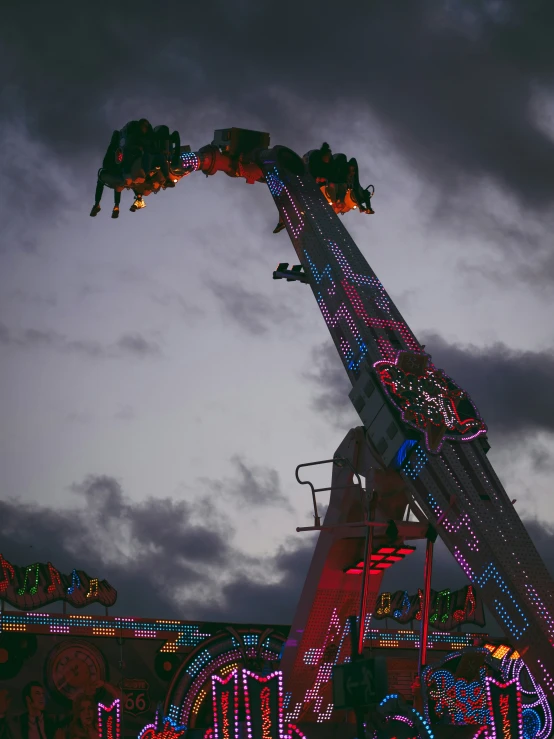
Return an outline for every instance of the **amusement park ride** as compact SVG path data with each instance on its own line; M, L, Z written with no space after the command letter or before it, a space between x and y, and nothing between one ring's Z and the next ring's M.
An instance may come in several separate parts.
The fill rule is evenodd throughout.
M299 465L296 478L311 489L315 523L306 529L321 532L282 658L285 720L301 727L311 739L336 720L332 691L332 674L338 664L370 658L375 644L370 626L384 572L414 549L406 543L418 539L426 541L425 587L420 592L420 680L428 664L428 621L433 543L439 535L499 624L511 646L496 666L505 684L517 682L514 670L528 670L522 701L535 708L525 697L536 689L546 707L539 730L530 736L548 739L553 726L546 699L554 699L554 583L488 459L487 427L469 396L425 352L337 215L358 207L355 193L346 188L342 194L313 178L306 161L285 146L269 147L269 135L234 128L215 132L213 143L195 152L182 148L179 164L171 169L175 181L198 170L209 176L221 171L233 177L267 184L296 253L299 265L280 264L272 277L309 284L352 385L349 397L363 424L349 432L331 459L317 464L328 464L331 472L330 503L322 523L317 506L317 490L304 476L309 465ZM395 705L389 710L401 717L397 736L458 736L453 725L446 734L432 728L416 701L410 710ZM523 736L521 705L512 732L491 725L470 736L493 737ZM368 737L373 729L371 714L366 713ZM358 737L363 729L363 714L358 715ZM492 681L488 688L491 695L501 683ZM469 597L461 611L475 607Z

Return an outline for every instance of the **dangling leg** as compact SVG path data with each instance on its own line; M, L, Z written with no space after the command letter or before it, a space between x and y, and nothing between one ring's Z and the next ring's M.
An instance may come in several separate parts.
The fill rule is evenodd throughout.
M119 216L120 205L121 199L121 191L115 190L114 191L114 206L112 211L112 215L111 217L116 220Z
M348 175L348 185L353 199L357 204L360 211L370 214L375 214L371 206L371 195L368 188L365 189L361 187L359 180L359 171L356 159L352 158L348 163L349 172Z
M98 178L96 187L95 196L95 201L90 213L90 217L94 217L101 211L100 203L102 196L104 188L104 183Z

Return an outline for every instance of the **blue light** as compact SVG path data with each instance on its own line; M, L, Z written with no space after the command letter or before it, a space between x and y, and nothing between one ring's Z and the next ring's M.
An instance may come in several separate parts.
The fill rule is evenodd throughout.
M399 469L405 461L408 454L411 449L417 444L417 440L407 439L402 445L398 451L393 461L393 463L396 469Z
M417 479L417 478L427 462L428 458L422 447L418 444L415 449L416 458L412 461L410 458L406 458L401 468L406 475L413 480Z
M523 735L524 739L535 739L540 732L542 727L542 722L538 713L534 710L530 708L524 708L523 713L522 711Z

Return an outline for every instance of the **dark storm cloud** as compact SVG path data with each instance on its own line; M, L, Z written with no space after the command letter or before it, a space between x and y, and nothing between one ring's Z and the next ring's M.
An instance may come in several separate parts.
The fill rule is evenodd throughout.
M63 509L37 505L27 505L17 501L0 501L0 551L13 562L53 561L60 570L68 572L74 567L82 568L93 576L107 579L121 592L118 610L132 612L137 609L152 616L155 610L176 614L178 601L174 588L198 583L204 568L222 564L230 549L224 537L213 525L205 526L197 522L195 507L187 502L168 499L151 499L137 503L127 498L116 480L107 476L92 476L72 488L76 497L71 506ZM145 588L151 589L157 608L144 604ZM167 583L173 583L174 589L167 589Z
M130 357L135 358L142 358L161 355L160 348L156 343L148 340L139 333L131 333L123 334L113 345L104 345L95 341L69 339L58 332L33 329L28 329L21 331L12 331L4 324L0 323L0 344L21 349L37 349L46 348L64 353L74 354L93 359Z
M214 480L203 477L202 482L219 495L223 495L238 505L246 504L255 508L266 506L271 506L291 510L290 502L282 490L278 472L273 468L261 465L253 465L248 463L239 455L235 455L230 459L234 469L234 476L220 480Z
M506 435L523 432L554 432L554 351L522 351L512 349L501 343L495 343L483 348L449 343L436 334L428 334L421 337L436 366L442 369L469 393L487 424L491 433ZM325 344L315 349L313 366L318 367L317 371L306 375L316 389L313 406L329 417L339 421L352 419L352 425L358 425L357 415L350 412L352 407L348 395L351 387L333 344Z
M297 603L300 597L311 559L315 542L313 536L299 535L287 540L274 557L266 560L262 577L256 579L246 576L238 576L222 588L221 595L228 608L209 608L206 613L206 618L221 620L226 618L240 622L251 622L291 624Z
M222 110L235 110L234 120L219 122L240 124L246 110L269 130L279 129L304 145L312 143L302 115L297 122L284 102L285 95L294 95L309 109L345 101L355 116L358 109L370 107L400 152L430 181L450 189L467 188L473 177L490 176L529 207L549 207L554 193L554 140L538 125L533 105L537 93L548 91L554 79L554 5L548 0L521 0L433 2L429 0L376 0L344 10L331 1L211 3L209 24L205 3L174 3L162 13L150 3L138 0L123 21L110 2L96 2L93 13L78 3L61 0L54 5L34 2L29 23L29 5L11 3L3 10L1 67L6 82L2 99L5 118L24 121L32 141L43 142L58 159L75 163L85 154L100 158L112 128L122 124L121 115L146 115L186 129L191 106L198 110L215 101ZM371 130L364 145L371 152Z
M211 281L206 284L217 300L223 315L251 335L261 336L267 333L274 324L291 320L294 316L293 312L285 305L272 300L262 293L249 290L238 284L227 284Z
M554 381L554 351L526 351L514 350L499 342L482 348L448 343L441 336L427 335L422 338L435 364L446 371L462 387L469 392L492 432L504 434L541 431L554 432L554 395L552 388Z
M85 570L89 575L107 579L118 591L118 600L114 612L140 616L245 620L257 618L274 623L282 617L285 622L290 620L306 571L313 542L303 539L283 546L274 557L269 556L261 560L247 556L229 543L234 532L209 501L203 500L193 503L166 498L151 498L138 503L128 498L117 480L108 476L90 476L82 482L71 486L75 499L65 508L24 504L19 501L0 501L0 552L12 562L23 565L33 561L51 561L63 572L69 573L74 567ZM198 587L204 595L200 598L190 595ZM266 593L271 597L265 604L259 598ZM269 575L275 584L267 586Z

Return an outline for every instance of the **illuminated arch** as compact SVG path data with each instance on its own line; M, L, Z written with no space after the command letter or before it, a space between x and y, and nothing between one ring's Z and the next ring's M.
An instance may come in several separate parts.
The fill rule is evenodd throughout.
M247 667L261 674L272 671L279 666L282 650L287 634L272 628L245 628L228 626L222 631L198 645L188 656L176 673L169 687L164 707L164 714L176 722L190 729L195 727L198 716L202 714L205 705L211 706L211 675L225 677L235 668Z

